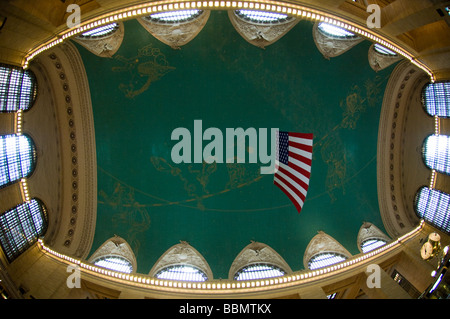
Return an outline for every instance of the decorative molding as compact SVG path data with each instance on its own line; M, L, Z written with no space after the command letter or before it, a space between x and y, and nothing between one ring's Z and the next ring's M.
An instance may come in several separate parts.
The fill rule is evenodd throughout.
M384 240L388 243L392 240L386 235L377 227L371 223L367 222L364 222L360 229L358 233L357 240L357 246L359 251L362 252L361 245L364 241L371 239L380 239Z
M411 105L417 105L423 85L429 81L427 75L415 66L405 61L397 65L391 75L386 88L380 116L377 152L377 179L379 207L384 226L390 237L395 238L407 232L419 223L419 218L414 214L413 201L407 198L412 194L405 194L405 187L412 187L405 184L405 173L414 178L418 190L419 185L428 185L428 180L419 181L421 177L417 176L419 171L409 172L404 171L405 163L422 159L420 154L417 159L405 158L405 132L407 128L408 116L411 112ZM421 128L413 127L414 132L418 134L425 134ZM413 147L416 152L421 153L422 143ZM421 107L420 111L424 114L423 119L428 118ZM435 126L430 126L431 133ZM431 117L429 122L434 123ZM424 122L423 126L428 125Z
M185 45L191 41L196 37L206 24L210 15L210 10L204 10L199 16L192 20L176 23L164 23L153 22L143 17L137 18L137 21L151 34L156 38L167 45L168 45L174 49L180 49L181 46Z
M344 39L330 37L324 34L319 30L318 26L320 22L315 22L312 29L313 37L315 43L318 49L323 56L327 59L338 56L348 51L355 46L360 43L365 39L361 37L351 38L342 38Z
M132 249L128 243L122 238L116 235L107 240L96 250L88 260L88 262L93 263L98 259L102 257L111 256L116 256L123 257L131 263L132 267L132 273L136 273L137 267L137 261L134 253Z
M233 26L240 35L249 43L258 47L263 48L276 42L294 27L301 19L297 18L293 18L286 21L274 24L253 23L242 19L236 15L235 10L228 10L228 15L231 22Z
M280 268L288 274L292 273L290 266L286 262L277 252L267 245L263 243L253 241L243 249L237 256L233 262L230 268L228 278L230 280L234 280L234 277L237 272L244 267L252 264L261 263L271 264Z
M308 269L308 263L311 258L318 254L326 252L336 253L341 254L347 257L347 258L351 258L352 256L350 252L336 240L329 235L323 232L324 231L319 231L318 234L313 237L309 243L305 251L303 258L303 262L305 269Z
M119 27L112 34L102 37L96 38L92 38L74 37L73 40L84 47L91 52L96 55L100 57L112 57L117 51L120 47L123 41L124 35L124 25L122 21L117 22Z
M209 280L213 280L213 274L209 265L202 255L194 248L185 241L181 241L180 243L173 246L168 249L158 260L151 269L149 273L150 276L153 277L162 269L168 266L173 265L190 265L196 267L202 271L206 274Z
M378 52L374 49L375 45L376 44L372 44L369 49L368 53L368 57L369 63L372 69L377 72L384 69L388 67L394 63L402 59L402 57L398 55L388 55L382 54Z

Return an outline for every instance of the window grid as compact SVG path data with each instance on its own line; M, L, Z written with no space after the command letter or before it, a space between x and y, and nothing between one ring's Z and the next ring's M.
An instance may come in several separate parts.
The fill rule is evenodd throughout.
M450 195L441 191L423 187L418 192L416 196L415 203L416 212L418 216L434 226L439 229L449 234L450 232Z
M425 86L422 97L423 103L427 113L432 116L436 116L446 118L450 118L450 82L439 82L437 83L431 83Z
M377 43L373 45L375 46L374 47L375 51L383 55L390 56L395 56L398 55L394 52L381 45Z
M127 259L117 256L104 256L94 261L95 265L115 271L126 273L131 273L133 270L131 262L130 263Z
M202 282L208 280L207 276L204 272L197 268L190 265L172 265L167 267L166 267L159 271L155 276L156 278L161 279L187 281Z
M387 243L385 240L379 239L367 239L361 243L361 249L363 253L366 253L373 250L385 245Z
M80 37L85 38L96 38L105 37L110 35L116 31L119 27L119 25L118 24L114 22L105 26L97 27L99 28L92 29L83 33L82 33Z
M234 279L239 281L246 280L251 280L269 278L277 277L282 276L286 274L286 272L280 268L270 264L258 263L259 264L254 264L246 266L241 269L235 274Z
M167 12L156 13L146 17L144 18L153 22L166 23L177 23L189 21L194 19L201 15L203 12L202 10L195 9L191 10L183 10Z
M36 82L33 74L29 70L25 70L0 64L0 112L15 112L19 110L28 110L31 106L36 96L37 90Z
M308 263L308 268L311 270L322 268L334 264L339 263L347 259L348 258L340 254L332 252L325 252L316 255L311 258Z
M324 34L330 37L337 38L345 39L346 38L357 38L357 36L353 33L352 33L345 29L334 25L323 22L319 22L318 29Z
M425 163L429 168L445 174L450 175L450 136L442 135L431 135L424 141L423 154Z
M36 242L38 237L42 236L45 233L47 225L47 216L46 211L42 204L35 199L22 204L0 215L0 243L7 257L10 262L16 258L22 253Z
M272 12L259 11L249 10L237 10L235 11L236 15L245 20L255 23L277 23L287 21L291 19L293 19L292 18L285 14L276 13Z
M34 168L34 166L36 159L35 150L30 138L24 135L5 135L0 137L0 188L4 187L19 180L20 179L29 176Z

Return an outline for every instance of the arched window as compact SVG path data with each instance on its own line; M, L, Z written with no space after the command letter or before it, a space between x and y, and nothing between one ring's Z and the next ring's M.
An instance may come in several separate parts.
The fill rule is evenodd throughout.
M353 33L343 28L330 24L323 22L319 22L318 27L319 31L323 33L325 35L334 38L344 39L349 38L357 38L357 36Z
M339 263L347 259L347 257L343 255L333 252L325 252L312 256L308 263L308 268L311 270L322 268L334 264Z
M125 258L120 256L114 256L110 255L112 256L103 256L97 259L93 262L95 265L115 271L126 273L132 273L133 270L132 263Z
M375 44L374 45L374 50L380 54L388 56L394 56L398 55L394 52L381 45L377 43Z
M38 199L32 199L31 201L22 204L0 215L0 243L7 258L11 262L27 249L35 243L39 237L44 235L47 229L48 219L46 210L43 204Z
M438 172L450 175L450 136L442 135L431 135L425 139L423 150L423 155L425 163L429 168L438 171Z
M269 278L277 277L285 275L286 273L284 270L276 266L264 263L258 263L256 264L248 265L237 271L234 277L234 280L242 281L243 280L249 280Z
M28 110L33 104L37 94L37 88L35 76L30 70L24 70L20 68L0 64L0 112L15 112L19 110Z
M361 244L361 249L363 253L367 253L368 252L376 249L380 247L385 245L388 242L383 239L373 238L365 240Z
M152 22L161 23L165 23L169 24L185 22L193 20L200 16L204 12L201 10L194 9L190 10L184 10L165 12L151 14L150 16L146 16L145 19Z
M0 189L30 175L34 169L36 158L36 154L34 146L30 138L24 135L5 135L0 137Z
M184 264L180 264L176 265L171 265L160 270L156 273L155 277L159 279L186 281L202 282L208 280L208 278L206 274L198 268L190 265Z
M418 190L415 200L415 205L416 213L418 217L423 219L435 227L449 234L450 232L450 195L441 191L424 187Z
M110 24L96 28L92 29L81 34L79 37L82 38L96 39L106 37L112 35L119 28L119 24L114 22Z
M450 118L450 82L439 82L437 83L431 83L425 86L422 95L422 101L427 113L432 116L436 116L446 118Z
M274 24L288 21L294 18L287 16L289 15L272 12L261 11L249 10L236 10L235 13L238 17L246 21L254 23Z

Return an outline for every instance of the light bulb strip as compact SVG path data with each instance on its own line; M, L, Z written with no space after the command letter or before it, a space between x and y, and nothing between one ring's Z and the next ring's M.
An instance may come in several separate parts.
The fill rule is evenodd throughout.
M171 292L218 294L240 292L253 292L292 287L319 279L325 279L328 277L360 267L369 263L400 247L405 242L413 238L420 232L424 225L424 221L422 219L419 226L390 243L369 252L351 258L338 264L334 264L320 269L296 272L286 275L280 277L242 281L224 280L214 280L203 282L193 282L159 279L142 274L131 274L123 273L103 268L57 252L46 246L41 238L38 241L38 246L44 254L61 262L69 265L74 264L80 267L81 272L108 280L143 288L162 291Z
M96 17L82 23L77 27L69 28L59 33L57 36L32 50L27 54L23 63L23 67L27 68L30 61L39 54L61 43L65 40L69 38L91 29L115 22L149 15L149 14L188 9L203 9L214 10L225 9L229 10L234 9L248 9L265 11L286 14L295 18L300 18L329 23L336 26L341 27L381 45L404 57L428 74L432 82L435 82L435 77L431 69L412 55L390 40L378 34L373 30L322 11L295 4L267 0L263 1L252 0L244 1L178 1L166 0L162 1L149 2L144 4L136 5Z

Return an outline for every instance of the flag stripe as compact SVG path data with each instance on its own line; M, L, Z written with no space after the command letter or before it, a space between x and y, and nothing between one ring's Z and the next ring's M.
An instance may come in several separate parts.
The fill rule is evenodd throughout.
M300 174L296 171L291 168L286 166L282 163L279 168L279 172L280 171L286 175L287 175L298 184L301 188L305 190L305 195L309 185L309 179L304 176L305 175Z
M289 132L289 136L292 137L302 138L312 140L313 138L313 134L311 133L301 133Z
M277 136L277 146L276 171L274 175L274 183L286 194L296 207L298 212L300 212L305 201L308 189L311 172L313 144L313 135L311 134L284 132L280 132Z
M309 159L307 159L297 154L293 153L289 153L291 163L295 163L294 164L308 172L310 172L311 164L311 160Z
M281 182L280 183L276 177L274 177L274 184L278 186L288 197L295 206L298 212L300 212L301 208L300 204L298 202L291 194L287 189L285 189Z
M290 189L301 199L303 204L306 197L306 192L307 186L306 184L306 189L301 187L297 187L293 185L296 185L295 181L290 178L286 173L285 175L282 169L278 173L277 178L281 181Z

